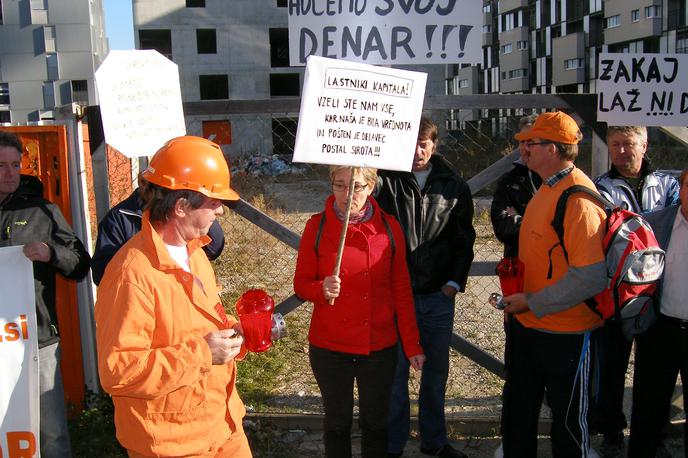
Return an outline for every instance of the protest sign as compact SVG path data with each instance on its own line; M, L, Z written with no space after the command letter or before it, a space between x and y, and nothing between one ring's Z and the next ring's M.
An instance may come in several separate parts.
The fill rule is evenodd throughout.
M610 125L679 126L688 126L688 84L680 75L688 71L688 54L656 54L600 53L599 60L597 82L598 103L597 116L599 121L603 121Z
M39 404L39 376L38 347L36 331L35 298L32 263L23 255L22 246L0 247L0 289L3 293L0 308L0 456L36 456L39 448L39 427L40 423Z
M111 51L95 73L100 104L103 127L106 142L128 157L151 156L168 140L186 133L177 65L155 50L133 50L129 51Z
M482 0L288 0L290 61L291 66L304 65L309 54L372 64L438 64L461 63L481 64L482 60Z
M424 97L427 74L374 66L314 56L310 56L307 63L293 161L299 162L366 167L394 170L410 171L412 163Z

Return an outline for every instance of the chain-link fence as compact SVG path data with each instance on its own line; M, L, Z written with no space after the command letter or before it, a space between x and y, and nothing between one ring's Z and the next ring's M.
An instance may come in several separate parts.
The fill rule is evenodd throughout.
M293 232L300 235L309 216L320 211L329 192L326 167L291 163L297 119L293 114L230 114L234 147L228 153L232 167L232 184L245 200ZM225 304L230 308L242 292L253 286L264 287L279 303L293 294L292 281L297 253L294 249L265 232L234 212L226 212L222 219L227 242L223 255L215 263L218 280L222 285ZM456 302L455 332L494 357L502 360L504 348L503 314L486 304L489 294L500 290L492 266L502 257L502 246L494 236L489 216L491 185L474 188L476 242L474 264L493 263L476 270L487 274L471 276L465 293L458 295ZM438 152L454 164L465 179L469 180L517 147L513 137L519 116L531 113L532 109L499 110L502 117L492 121L471 120L474 116L462 115L466 110L434 110L428 113L441 128ZM319 394L308 364L307 335L312 305L305 303L287 316L290 336L276 344L285 360L264 370L278 371L276 386L266 387L260 409L266 411L281 410L320 411ZM467 415L498 416L502 380L497 376L454 350L451 357L451 373L447 391L447 411ZM657 129L650 129L650 156L655 164L664 169L679 169L685 166L685 151ZM589 174L591 169L591 132L588 128L577 165ZM260 365L259 356L252 363ZM510 169L508 162L501 171Z

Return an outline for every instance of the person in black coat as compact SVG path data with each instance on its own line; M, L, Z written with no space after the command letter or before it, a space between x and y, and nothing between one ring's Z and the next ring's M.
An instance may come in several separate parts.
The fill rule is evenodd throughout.
M96 245L91 266L93 280L96 285L100 283L108 263L119 249L130 239L141 230L142 214L145 203L141 196L141 191L146 184L140 179L138 188L127 198L109 210L99 224ZM219 222L214 220L207 235L211 238L210 243L202 248L210 261L215 260L222 253L225 242L224 235Z
M539 187L542 181L538 175L529 170L519 154L519 157L513 164L513 168L499 178L492 202L490 215L494 232L500 242L504 243L504 257L516 257L518 253L518 242L520 225L526 206ZM532 127L536 117L534 114L519 119L519 132L524 132ZM519 144L518 153L523 145Z

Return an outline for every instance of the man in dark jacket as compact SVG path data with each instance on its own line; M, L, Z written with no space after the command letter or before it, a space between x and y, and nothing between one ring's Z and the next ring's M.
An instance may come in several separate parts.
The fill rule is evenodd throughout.
M518 241L520 225L526 206L539 187L542 181L538 175L528 169L521 155L518 159L513 162L514 167L499 178L491 206L491 220L495 234L500 242L504 243L504 257L516 257L518 253ZM523 117L519 121L519 132L525 132L531 128L537 116L532 115ZM524 142L519 142L519 154Z
M60 356L55 297L56 272L70 279L79 280L85 277L89 268L89 255L64 218L57 206L42 198L42 186L36 177L20 175L21 157L23 148L17 136L8 132L0 131L0 227L2 231L0 238L0 247L23 245L23 253L33 262L39 354L40 416L40 451L42 457L70 457L71 453L66 421L64 396L59 362Z
M405 233L407 246L407 258L414 298L421 343L427 358L422 372L419 399L419 425L421 437L421 451L425 454L446 457L462 457L466 455L450 446L447 438L444 411L446 384L449 367L449 349L453 328L455 294L464 291L474 254L475 231L472 225L473 203L469 187L447 160L435 153L437 142L437 127L429 118L423 117L421 121L412 172L381 171L375 195L382 209L398 218ZM410 423L408 383L409 367L404 358L399 357L390 406L389 440L388 451L391 456L401 456L409 435Z
M107 265L118 250L130 239L141 230L143 208L145 204L141 196L141 192L146 181L139 179L139 187L127 198L115 206L111 208L99 224L96 245L91 265L93 281L97 286L103 276ZM217 219L212 224L207 235L211 238L210 242L202 248L210 261L219 257L223 250L225 242L223 231Z

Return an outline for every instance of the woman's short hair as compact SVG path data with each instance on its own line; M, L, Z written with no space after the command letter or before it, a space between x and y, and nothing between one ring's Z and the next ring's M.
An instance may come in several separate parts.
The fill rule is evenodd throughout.
M334 177L339 171L344 170L352 170L353 177L361 176L366 183L371 186L374 186L377 180L377 168L371 168L353 167L347 166L335 165L329 167L329 171L330 181L334 181Z
M150 212L150 222L167 222L172 214L176 204L179 199L184 199L186 205L193 209L200 208L205 202L207 197L198 192L190 190L171 190L148 182L143 190L143 201L146 203L144 208Z

